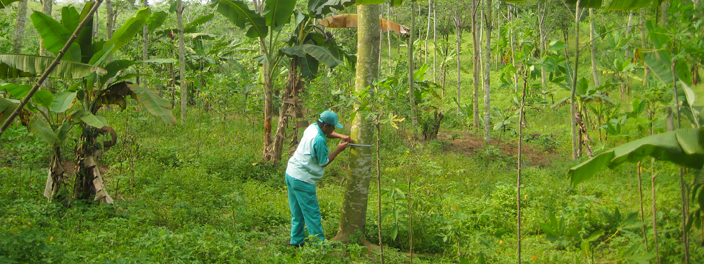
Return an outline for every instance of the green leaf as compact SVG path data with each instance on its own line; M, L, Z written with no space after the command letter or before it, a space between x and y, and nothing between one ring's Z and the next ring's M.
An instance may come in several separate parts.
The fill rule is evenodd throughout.
M50 110L53 112L57 113L61 113L67 110L71 105L76 97L77 93L75 92L66 91L62 91L57 94L54 99L51 105Z
M134 17L128 19L113 35L113 37L104 44L104 48L100 51L94 54L90 60L89 64L95 64L107 56L113 54L138 34L142 32L142 27L146 24L148 19L150 16L150 10L147 8L143 8L138 10Z
M149 18L148 23L148 28L149 32L152 32L163 24L168 15L166 12L160 11L155 13Z
M48 124L41 118L33 118L29 125L29 131L38 136L42 138L46 142L53 147L57 143L58 139L57 135L53 131L49 124Z
M356 2L353 0L308 0L308 10L311 16L317 18L321 18L326 15L332 13L333 10L337 10L340 11Z
M93 34L94 16L89 19L85 25L81 30L78 35L76 41L79 45L81 49L81 61L79 62L93 64L89 63L95 51L92 46L93 42ZM89 1L85 3L77 21L81 21L85 19L88 15L95 2Z
M600 8L602 3L602 0L580 0L579 3L579 7L586 8ZM565 3L572 5L576 5L578 1L579 0L565 0Z
M51 57L36 56L30 55L4 54L0 54L0 79L4 79L22 77L33 77L40 76L49 66L55 58ZM79 79L87 76L95 72L102 75L107 72L102 68L77 62L67 61L62 60L48 76L52 78L71 79Z
M80 16L75 7L71 6L65 6L67 7L63 7L61 11L62 15L62 20L61 22L65 29L72 33L76 29L80 22Z
M15 98L19 100L23 99L28 93L31 88L31 86L27 85L21 85L10 83L3 83L5 84L0 84L0 90L5 90L11 95Z
M0 124L3 124L5 121L17 107L19 103L8 100L1 98L0 99Z
M673 82L673 78L671 68L671 62L670 57L668 52L657 51L653 53L647 53L642 55L644 61L647 67L649 67L656 76L665 84L670 84Z
M607 10L613 10L611 11L622 10L632 10L650 6L650 5L652 1L650 0L619 0L617 1L612 1Z
M267 26L271 26L273 28L279 28L284 25L290 22L290 18L296 5L296 1L286 0L265 0L265 6L270 10L265 14L266 24Z
M291 56L297 56L305 59L305 55L309 55L331 68L338 65L342 62L337 59L331 54L329 50L324 47L311 44L304 44L280 50L285 54Z
M73 32L70 32L62 25L57 21L50 17L38 11L34 11L30 17L34 26L44 43L46 49L55 55L57 55L67 42ZM79 45L74 41L62 59L67 59L73 61L80 62L81 58L81 50Z
M184 33L192 33L197 31L197 27L201 25L206 23L214 18L214 14L208 14L210 15L205 15L198 18L185 25L184 26Z
M603 229L599 229L601 230L594 231L588 238L584 239L584 241L591 242L595 241L596 240L602 235L604 234L604 230Z
M119 73L119 71L127 68L135 64L136 64L136 62L129 60L114 60L106 65L104 69L108 72L100 78L101 83L105 84L111 78L115 76Z
M266 19L248 8L247 4L237 0L233 1L225 0L219 0L217 10L220 13L236 26L247 31L246 36L250 38L265 38L268 34L268 29L266 25Z
M169 101L159 97L157 93L154 89L148 88L144 88L136 84L126 83L131 90L136 95L135 99L144 105L147 110L151 113L160 117L165 123L170 124L176 124L177 121L170 110L171 105Z
M49 91L45 90L38 90L33 94L32 99L37 105L42 106L48 109L51 105L54 98L53 94Z
M16 2L21 0L0 0L0 9L3 9L9 6L10 6L11 3Z
M648 156L652 157L658 160L667 161L689 168L701 169L704 164L704 127L701 128L681 129L661 134L654 135L639 139L622 145L612 149L571 168L568 172L572 185L576 185L592 177L596 172L604 167L614 168L624 162L637 162Z
M67 136L69 131L73 124L73 123L69 121L64 121L57 131L57 135L59 142L64 142Z
M100 128L104 127L106 124L91 113L85 110L78 110L70 114L72 120L76 121L80 120L88 125L93 127Z

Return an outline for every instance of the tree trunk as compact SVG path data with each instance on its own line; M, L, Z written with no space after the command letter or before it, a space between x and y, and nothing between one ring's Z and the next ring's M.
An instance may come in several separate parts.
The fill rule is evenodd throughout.
M461 111L461 80L460 76L461 72L460 56L461 38L461 27L459 13L459 4L455 8L454 22L456 33L456 53L457 69L457 95L456 100L457 102L458 112Z
M416 110L416 106L414 86L414 56L413 58L414 38L415 19L413 16L411 19L411 27L408 46L408 56L409 78L409 88L410 104L411 116L413 132L413 138L417 140L417 133L418 123ZM411 6L412 14L415 13L415 2L411 2Z
M630 36L631 27L634 14L634 13L632 10L629 14L629 16L627 26L625 32L625 36L627 40ZM628 59L630 56L630 52L629 54L630 49L626 49L625 54L626 59Z
M300 104L298 97L298 93L302 90L303 84L298 69L301 59L298 57L294 57L291 61L286 85L282 94L282 101L278 119L277 128L273 141L265 159L275 164L278 164L282 158L283 146L287 138L286 132L289 122L294 121L294 128L307 127L308 123L303 120L299 120L299 122L295 122L299 118L303 119L300 109L299 110ZM298 142L296 129L291 135L293 139L291 143L295 146ZM300 121L306 122L302 125Z
M595 29L594 22L593 9L589 8L590 26L590 37L591 59L591 68L594 82L596 86L600 86L600 83L598 73L596 67L596 59L595 40L594 27Z
M22 0L18 2L17 17L15 27L14 36L13 49L13 53L18 54L22 54L22 48L25 32L26 17L27 9L27 4L28 0Z
M112 6L112 0L106 0L106 14L107 18L106 31L106 41L111 39L113 35L114 19L114 17L115 13Z
M538 7L538 11L539 33L539 38L540 44L541 56L545 56L547 49L547 42L546 44L547 33L545 27L545 19L547 16L547 7L548 3L539 2ZM541 86L543 90L547 90L546 73L545 69L541 66ZM512 36L512 42L513 40L513 34Z
M371 164L372 148L350 148L350 172L347 178L347 183L337 235L333 239L346 243L350 241L350 237L355 233L364 235L372 163ZM376 59L378 51L379 32L379 23L380 5L357 5L358 23L358 58L356 67L355 90L359 92L373 92L365 88L373 84L374 80L378 78L378 67ZM368 123L363 115L359 113L361 105L355 103L355 116L351 128L351 137L354 142L360 144L372 144L373 138L372 124Z
M53 149L50 165L50 170L47 176L47 180L45 188L44 195L48 200L50 202L52 202L53 198L59 193L61 186L65 183L64 174L65 171L62 165L61 152L60 147L53 147L52 151Z
M571 125L572 147L572 159L575 160L578 158L578 139L576 125L576 118L575 99L577 80L577 76L579 56L579 8L580 0L578 0L575 9L575 56L574 69L572 77L572 86L570 98L570 115Z
M523 89L521 99L519 112L518 137L518 145L517 168L517 189L516 187L517 198L517 260L519 264L521 263L521 200L520 202L521 194L521 187L522 165L522 148L523 144L522 142L523 128L522 130L525 112L524 114L525 99L527 87L527 76L523 73Z
M50 17L52 16L53 0L43 0L43 8L42 13ZM49 52L45 48L43 39L40 38L40 47L39 52L40 56L48 56Z
M437 58L437 34L436 30L437 32L436 20L437 22L436 13L436 1L434 1L433 4L433 38L434 42L433 49L434 47L433 68L433 82L437 82L437 77L436 79L437 73L437 62L436 64Z
M145 24L142 29L143 37L142 58L142 60L147 60L148 58L148 43L149 35L148 26L145 22ZM149 75L147 71L148 67L148 63L144 62L146 63L143 63L143 68L144 74ZM148 87L147 81L147 77L145 75L142 82L142 87ZM143 0L143 6L144 8L148 8L148 0Z
M179 37L179 56L180 72L181 108L181 120L184 126L185 125L187 116L187 92L185 66L185 50L183 20L183 11L182 0L177 0L177 18Z
M428 7L427 26L425 41L424 58L424 64L428 65L427 64L428 52L428 43L430 30L431 14L430 9L431 11L432 5L432 1L428 1Z
M485 0L486 6L484 13L486 32L486 39L484 57L484 70L483 68L484 76L484 82L483 80L484 92L485 116L484 115L485 123L485 144L487 147L490 142L491 123L490 116L490 71L491 49L491 29L492 0Z
M76 152L78 169L75 180L73 198L76 199L88 199L94 195L93 200L104 203L113 204L113 200L104 188L102 177L97 162L97 156L98 152L103 152L93 147L97 144L96 139L98 133L98 129L83 125L83 134L80 140L82 144L76 148Z
M480 71L479 52L481 48L479 43L477 31L478 31L478 26L476 22L477 15L477 11L479 6L479 0L472 0L472 8L471 21L473 49L473 92L473 124L475 132L479 132L480 125L479 108L479 95Z

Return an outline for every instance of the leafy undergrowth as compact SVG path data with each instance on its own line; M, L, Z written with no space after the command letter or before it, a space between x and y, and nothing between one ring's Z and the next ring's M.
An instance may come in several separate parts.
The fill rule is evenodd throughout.
M109 112L108 118L120 137L120 142L102 157L107 187L115 202L114 206L60 200L50 204L41 196L46 178L48 157L42 152L31 157L5 160L0 170L0 262L18 263L31 262L61 263L108 262L162 263L169 262L226 263L375 263L380 257L357 244L309 246L298 249L287 247L290 217L283 178L285 166L274 167L259 163L261 139L257 121L241 117L223 118L193 111L189 117L192 121L183 126L164 126L152 117L126 112ZM515 137L500 137L496 146L485 148L476 146L480 140L467 133L443 131L440 139L412 145L390 132L382 134L382 235L386 263L407 263L409 259L409 215L412 215L414 263L456 263L461 257L473 261L483 258L489 263L516 263ZM648 242L652 251L651 197L644 195L645 221L640 222L637 184L632 166L604 172L575 189L569 185L564 172L573 164L559 148L567 144L557 137L537 131L529 131L535 138L528 143L527 163L523 171L522 206L522 260L529 263L572 263L593 258L596 262L625 261L642 262L655 256L646 252L640 227L646 225ZM678 168L656 163L658 240L661 259L666 263L679 262L681 257ZM348 155L345 151L328 170L318 190L326 238L334 237L337 228L343 196ZM365 237L378 244L377 190L374 178L371 185ZM13 127L14 144L4 149L2 154L17 155L40 145L34 137ZM704 259L698 229L692 236L692 259ZM643 183L643 193L650 194L650 178ZM583 251L585 240L589 247L588 255ZM66 147L64 157L70 157L70 147ZM407 209L409 197L412 202L411 212Z

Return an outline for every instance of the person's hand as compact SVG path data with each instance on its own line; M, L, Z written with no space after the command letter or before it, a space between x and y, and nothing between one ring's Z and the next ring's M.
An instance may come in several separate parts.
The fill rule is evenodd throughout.
M341 133L340 138L341 140L348 143L352 143L351 138L351 137L347 135L342 135Z
M337 151L340 152L347 148L348 146L349 148L349 144L346 142L341 140L338 144L337 147Z

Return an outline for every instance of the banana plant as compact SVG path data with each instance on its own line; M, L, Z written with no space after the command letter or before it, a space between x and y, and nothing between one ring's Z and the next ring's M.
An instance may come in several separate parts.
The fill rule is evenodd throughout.
M94 195L94 200L112 204L112 199L104 188L101 175L97 167L97 157L116 143L117 137L116 133L98 113L102 107L113 104L125 109L128 96L138 101L151 113L158 116L166 123L175 124L175 119L171 113L168 102L158 97L155 90L137 85L127 81L131 75L120 75L121 71L141 62L169 62L165 60L136 61L124 60L117 60L107 63L106 59L114 54L134 37L147 22L150 16L150 10L145 8L137 11L134 17L127 19L121 28L114 33L113 38L105 42L93 40L92 23L82 29L77 40L68 51L61 64L66 66L53 72L51 77L67 79L71 85L65 90L59 92L55 95L47 91L39 91L33 95L33 104L27 108L36 113L29 124L30 131L45 140L53 150L53 154L45 191L45 195L50 201L58 194L64 181L64 169L61 163L60 150L62 143L66 141L70 130L77 126L81 129L80 143L76 150L78 170L73 190L73 199L87 199ZM50 53L57 54L79 22L83 20L94 3L88 2L80 14L74 7L63 7L61 23L40 12L35 12L30 18ZM1 72L16 76L23 77L42 72L47 66L42 62L54 58L25 55L12 55L0 54L1 66L6 68ZM4 84L1 89L7 90L14 98L21 98L28 93L30 86L11 84ZM99 135L110 135L111 140L103 142L96 141Z

